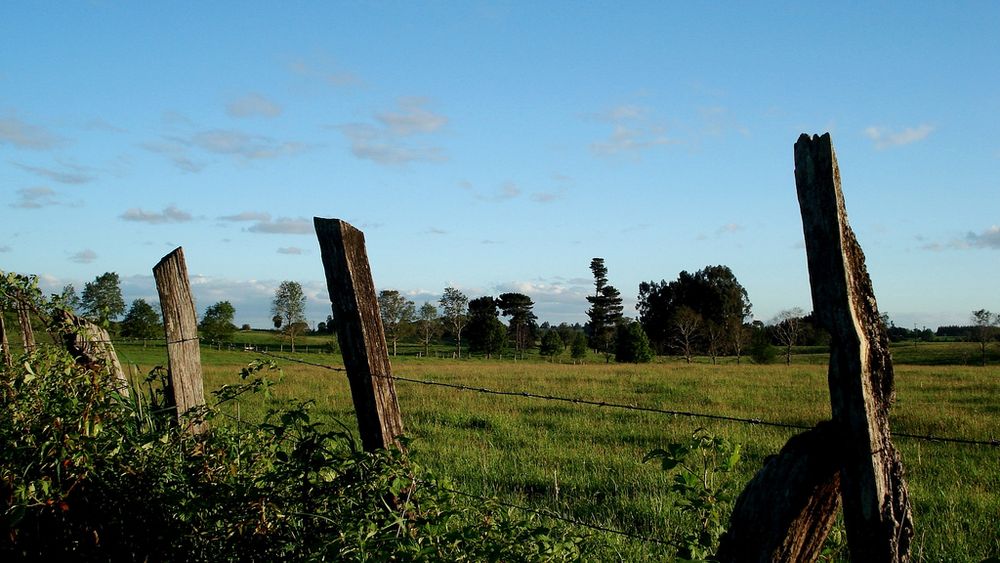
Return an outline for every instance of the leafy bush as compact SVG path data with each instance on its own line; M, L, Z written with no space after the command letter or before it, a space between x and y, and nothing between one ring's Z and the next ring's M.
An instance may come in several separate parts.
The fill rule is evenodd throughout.
M250 425L222 424L222 407L248 393L269 393L273 365L256 361L243 371L241 383L215 391L216 405L189 415L207 420L213 429L198 438L181 432L170 409L164 406L158 370L127 398L115 391L108 373L88 371L59 349L43 347L0 374L0 553L1 560L232 561L326 560L351 561L428 561L451 560L559 561L580 559L584 541L490 502L475 505L450 491L448 485L414 464L398 449L364 453L347 428L327 428L311 419L309 402L278 403L262 423Z

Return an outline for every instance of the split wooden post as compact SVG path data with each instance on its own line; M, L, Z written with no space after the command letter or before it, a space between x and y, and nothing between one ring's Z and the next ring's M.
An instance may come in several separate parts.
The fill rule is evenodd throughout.
M29 305L22 300L18 300L17 305L17 310L21 336L23 344L23 352L28 355L35 350L35 342L29 314Z
M10 352L4 319L4 311L2 307L0 307L0 355L2 358L3 366L7 368L12 367L12 357Z
M166 397L176 409L179 422L185 423L183 415L191 409L205 405L195 304L191 292L183 249L179 247L162 259L153 269L163 315L168 357L168 387ZM205 422L192 421L186 430L197 435L207 429Z
M363 446L367 452L392 446L402 448L398 438L404 433L392 376L389 357L373 281L367 256L363 233L344 221L315 217L314 224L320 247L337 334L349 381Z
M113 378L116 390L124 397L129 397L129 385L108 332L101 327L87 320L64 310L56 312L55 326L62 335L64 345L68 351L76 360L78 364L97 370L107 368Z
M830 388L833 420L841 434L841 491L850 552L853 561L908 561L913 527L911 511L901 461L891 439L888 414L894 395L893 371L886 330L880 318L863 253L848 223L837 161L829 134L811 137L803 134L795 145L795 178L802 217L814 311L820 324L830 332L832 338L828 382Z
M899 562L908 560L913 524L901 462L891 440L887 415L894 395L892 366L887 335L878 313L876 302L861 250L847 220L838 167L829 134L811 137L802 134L795 146L795 177L803 224L814 311L819 324L832 334L828 379L833 419L790 439L779 455L769 460L740 495L717 554L719 561L815 561L836 515L838 493L843 503L849 550L853 561Z

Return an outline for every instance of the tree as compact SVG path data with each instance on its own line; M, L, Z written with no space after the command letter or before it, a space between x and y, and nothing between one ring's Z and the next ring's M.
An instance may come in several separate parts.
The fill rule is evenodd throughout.
M497 305L505 317L510 317L509 324L509 330L513 335L515 350L523 357L524 351L533 346L535 335L537 331L536 316L532 311L534 303L527 295L516 293L502 293L496 301Z
M423 346L423 354L426 358L428 354L430 342L439 335L441 326L439 321L437 308L429 302L425 302L418 311L416 322L419 337L420 341Z
M285 327L284 332L290 339L292 352L295 352L295 336L304 331L302 327L309 328L305 323L304 311L306 298L300 284L297 282L285 280L276 289L271 309L276 328Z
M800 308L796 307L794 308L780 311L771 321L772 326L771 330L777 342L783 346L785 350L786 365L790 365L792 347L796 345L802 328L802 320L804 316L804 311Z
M651 361L654 355L648 339L640 323L633 321L622 323L617 327L615 360L620 363L647 363Z
M687 363L691 363L693 355L695 351L695 343L703 322L702 316L687 306L683 306L674 313L673 322L673 330L675 346L681 353Z
M235 309L229 301L221 301L212 305L207 308L199 326L199 332L207 339L211 341L227 341L231 339L233 334L236 330L236 326L233 322L235 314Z
M81 300L81 308L86 315L104 324L108 321L116 319L125 312L125 304L120 287L120 280L118 274L113 272L107 272L97 277L93 281L85 284Z
M730 351L735 356L737 364L741 364L741 358L744 350L750 338L750 330L741 319L731 318L727 321L726 334Z
M586 297L591 306L587 313L589 318L590 346L597 351L605 354L606 361L610 361L613 349L616 326L622 319L622 299L618 290L612 286L608 285L607 270L603 258L593 258L590 267L595 279L595 295Z
M506 343L508 333L506 328L500 320L496 300L488 295L468 301L468 320L466 328L466 332L470 350L485 354L487 358L502 351Z
M588 340L586 336L583 332L577 332L575 335L571 345L571 356L574 361L578 360L582 361L586 356L588 348Z
M62 304L69 311L76 314L81 310L82 304L81 300L72 284L68 284L63 287L62 291L58 297Z
M415 304L406 298L396 290L383 290L378 293L377 299L386 339L392 342L392 353L395 358L397 351L397 343L400 337L403 336L410 323L415 315Z
M163 328L160 315L152 306L143 299L135 299L131 305L121 324L121 334L126 337L143 339L143 340L163 337Z
M447 287L439 301L439 304L443 312L442 317L447 324L456 340L457 357L461 358L461 334L468 320L467 309L469 303L468 299L462 292L455 288L451 287Z
M555 329L550 329L542 335L540 348L539 352L541 356L545 357L554 358L562 354L565 348L565 345L562 338Z
M640 315L640 320L654 347L661 352L666 350L674 337L675 324L674 317L681 307L687 306L699 315L706 323L711 322L727 331L743 325L751 316L752 307L746 291L728 266L708 266L692 274L682 270L675 281L646 282L640 283L638 301L636 307Z
M973 324L971 334L974 341L980 344L981 351L982 365L986 367L986 350L988 343L995 338L997 325L1000 324L1000 315L993 315L989 310L981 309L971 313L971 320Z

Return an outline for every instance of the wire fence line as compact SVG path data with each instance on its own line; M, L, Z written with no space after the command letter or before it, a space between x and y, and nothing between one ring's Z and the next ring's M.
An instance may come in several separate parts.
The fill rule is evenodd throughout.
M577 398L565 397L521 391L503 391L481 387L419 379L396 375L386 376L376 375L376 377L386 377L393 380L501 396L519 397L627 410L667 415L678 417L696 418L763 426L801 430L811 430L813 426L718 414L675 410ZM960 437L894 432L893 436L931 442L948 443L983 446L1000 447L1000 439L993 438L988 440ZM295 363L313 366L330 371L346 372L345 368L332 366L258 350L258 354Z

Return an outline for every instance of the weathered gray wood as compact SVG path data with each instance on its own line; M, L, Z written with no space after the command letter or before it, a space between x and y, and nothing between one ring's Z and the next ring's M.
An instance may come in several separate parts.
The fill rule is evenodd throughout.
M880 319L870 279L865 266L863 253L848 223L837 162L829 134L811 137L802 134L795 145L795 178L802 217L814 311L818 322L830 332L832 339L828 380L831 396L833 420L841 436L841 488L850 553L853 561L908 561L913 522L902 465L889 431L888 412L894 397L893 372L886 331Z
M831 422L823 422L812 430L792 437L777 456L770 457L740 495L733 509L728 530L720 540L720 546L715 558L722 563L741 562L815 561L820 554L826 538L834 523L839 505L839 461L836 431Z
M195 305L191 292L186 264L182 248L178 247L159 262L153 269L163 315L168 357L169 388L166 396L176 408L179 422L188 423L182 416L191 409L205 405ZM201 434L207 427L204 423L191 422L188 431Z
M124 397L129 397L129 385L109 335L105 329L87 320L64 310L59 310L53 320L62 336L65 347L78 363L94 370L100 370L107 369L112 376L116 390Z
M317 218L314 223L320 247L338 338L349 380L363 446L368 451L394 446L402 448L397 438L403 434L403 427L393 383L387 346L362 232L342 220Z
M2 359L3 365L8 368L12 367L12 357L10 352L9 345L4 319L4 311L2 307L0 307L0 356Z
M21 337L23 344L23 350L25 354L29 354L35 350L35 341L33 331L30 320L29 309L28 304L23 301L18 301L17 306L17 310Z

